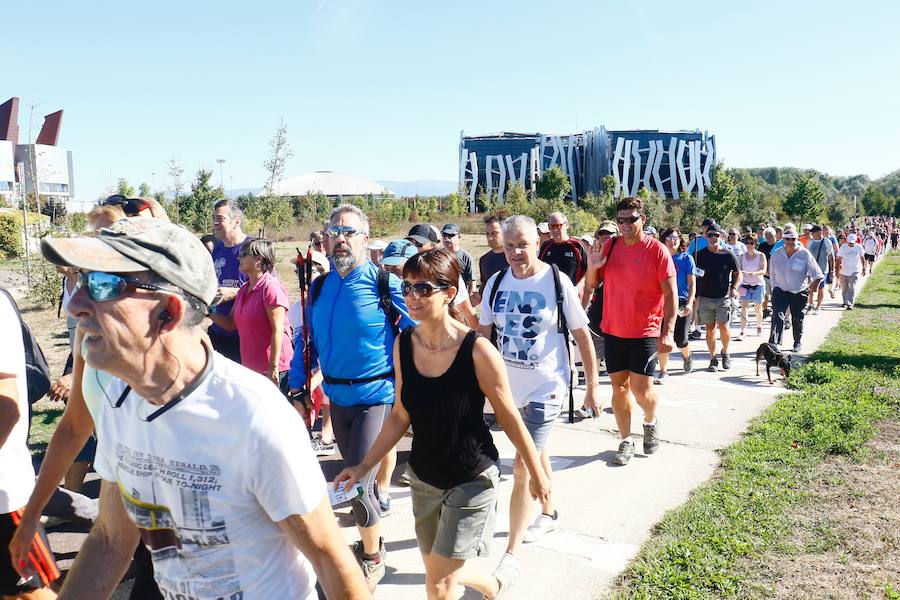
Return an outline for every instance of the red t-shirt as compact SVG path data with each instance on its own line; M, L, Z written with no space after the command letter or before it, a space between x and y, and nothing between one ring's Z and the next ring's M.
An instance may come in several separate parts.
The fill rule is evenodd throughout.
M248 290L248 283L243 284L237 294L233 309L233 316L240 338L241 363L246 367L261 374L268 374L269 362L271 351L270 347L272 331L266 308L280 306L288 309L288 295L279 281L264 273L257 281L253 290ZM285 311L284 326L278 370L281 372L289 370L293 352L293 344L289 320Z
M670 253L662 243L652 237L642 234L641 240L629 247L621 239L617 239L613 250L604 268L605 272L603 281L604 299L601 327L603 332L621 338L643 338L660 336L664 310L664 297L659 283L675 275L676 271ZM604 246L604 254L609 252L611 240Z

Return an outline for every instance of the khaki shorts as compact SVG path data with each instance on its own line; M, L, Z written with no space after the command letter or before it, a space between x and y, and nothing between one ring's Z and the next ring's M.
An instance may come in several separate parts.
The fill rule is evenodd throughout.
M730 322L732 305L729 297L712 299L710 298L700 297L698 302L697 315L698 323L703 324L722 323L726 324Z
M473 479L450 489L441 489L424 482L417 477L413 469L409 467L411 497L415 523L415 530L419 549L422 554L434 553L454 560L466 560L479 556L488 556L494 529L499 481L499 470L497 466L491 466Z

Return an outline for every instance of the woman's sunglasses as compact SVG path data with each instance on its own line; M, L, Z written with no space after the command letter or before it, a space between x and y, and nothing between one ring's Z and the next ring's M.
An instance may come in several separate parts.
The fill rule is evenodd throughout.
M175 294L180 292L173 289L143 282L135 279L116 274L96 271L79 273L78 287L85 287L90 298L96 302L109 301L120 297L126 293L135 289L144 289Z
M411 295L414 291L416 296L426 298L431 296L435 291L447 289L451 286L446 285L442 286L437 286L428 282L411 283L404 280L401 284L400 291L404 297Z
M142 211L150 208L150 204L144 200L139 198L129 198L120 194L116 194L108 197L103 203L103 205L117 205L122 207L123 211L129 217L138 216Z

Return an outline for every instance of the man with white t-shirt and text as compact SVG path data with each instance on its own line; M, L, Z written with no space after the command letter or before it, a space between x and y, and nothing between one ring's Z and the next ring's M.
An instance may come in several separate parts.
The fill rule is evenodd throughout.
M840 278L843 307L847 310L852 310L855 301L856 285L862 271L865 266L864 249L858 244L856 234L851 233L846 236L846 243L838 249L835 268Z
M506 365L513 396L537 450L541 453L541 461L548 479L553 474L546 446L553 425L560 414L567 395L570 373L566 328L570 331L581 354L588 379L584 403L599 415L597 365L586 314L570 278L537 258L539 239L537 227L530 217L518 215L506 219L502 225L505 252L509 267L498 272L487 281L483 290L478 332L488 338L496 326L497 345ZM510 531L506 553L514 557L522 542L531 542L557 528L559 518L552 495L541 505L541 512L529 527L533 505L529 492L529 476L522 458L517 454L514 465L514 486L510 502Z
M205 246L185 228L157 220L134 218L119 221L92 238L43 239L42 252L50 262L80 271L80 286L69 302L68 312L78 320L86 364L114 376L105 386L95 423L99 441L94 467L102 479L99 516L71 568L59 599L109 599L125 572L139 537L150 550L159 589L166 598L295 598L315 600L317 576L326 596L336 598L369 598L364 579L335 522L323 476L311 449L302 419L270 381L215 352L203 336L202 323L219 287L213 265Z

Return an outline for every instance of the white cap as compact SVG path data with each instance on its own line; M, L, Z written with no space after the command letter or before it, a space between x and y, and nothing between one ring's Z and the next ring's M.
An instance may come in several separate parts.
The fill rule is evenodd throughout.
M549 223L547 222L540 222L537 226L537 228L538 232L543 233L549 233L550 229L549 228Z
M857 242L857 235L852 233L847 235L847 242L852 244Z
M367 246L367 249L372 250L384 250L387 246L387 242L382 240L376 239L370 241Z

